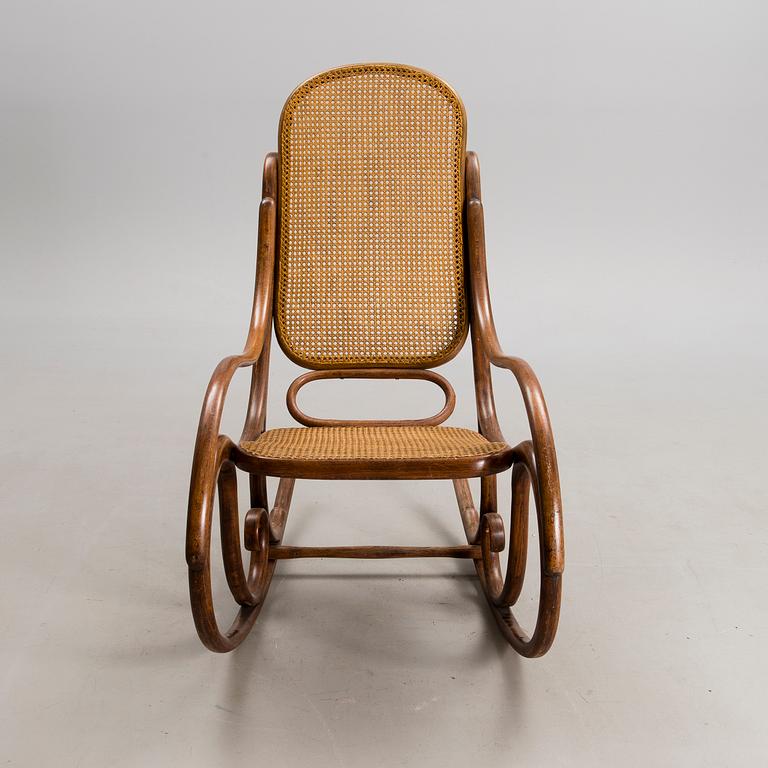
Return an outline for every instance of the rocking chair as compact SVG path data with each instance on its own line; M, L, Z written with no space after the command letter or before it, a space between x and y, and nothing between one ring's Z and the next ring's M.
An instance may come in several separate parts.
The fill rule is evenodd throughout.
M486 272L483 211L477 155L466 151L466 117L461 100L447 84L426 71L396 64L361 64L329 70L300 85L287 100L280 119L278 152L266 155L259 217L255 296L244 353L226 358L215 369L204 399L192 464L186 542L192 612L201 641L211 650L226 653L242 643L263 606L278 560L309 557L453 557L471 559L492 612L504 637L522 656L542 656L552 644L558 624L564 556L560 489L554 442L541 386L526 361L502 353L492 317ZM467 545L425 547L403 546L299 547L281 543L296 479L452 479ZM435 383L445 393L445 406L433 417L402 421L331 420L306 415L297 407L297 391L310 381L329 378L422 379ZM447 380L431 369L455 357L470 333L478 425L477 431L441 425L454 410L455 392ZM292 361L309 370L295 380L287 391L287 408L301 427L266 430L266 405L272 321L279 346ZM530 437L511 448L498 427L490 366L509 370L518 383L530 427ZM538 520L541 580L537 621L529 637L510 611L521 592L526 569L529 499L532 494ZM224 568L228 585L239 609L230 629L222 632L214 615L210 565L211 526L217 489ZM236 370L251 367L250 397L243 432L237 444L219 431L226 392ZM512 495L508 563L503 570L498 556L505 548L504 524L497 510L496 475L511 468ZM238 469L249 474L251 507L244 517L243 543L251 558L246 570L242 558L236 477ZM467 479L481 477L480 511L475 506ZM280 478L271 512L265 477Z

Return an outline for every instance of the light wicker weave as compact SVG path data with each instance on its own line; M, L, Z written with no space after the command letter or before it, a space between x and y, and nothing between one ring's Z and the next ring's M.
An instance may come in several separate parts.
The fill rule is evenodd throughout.
M246 453L263 458L328 461L365 459L370 460L445 459L488 455L509 448L504 442L490 442L478 433L467 429L436 426L361 426L357 427L339 427L281 428L264 432L255 441L243 442L241 447Z
M339 68L316 76L297 88L284 106L279 133L280 178L279 195L280 215L279 266L275 313L277 338L287 355L300 364L312 368L355 366L400 367L430 367L450 359L462 346L467 329L462 240L463 170L465 143L465 114L460 100L450 87L429 73L411 67L389 64L366 64Z

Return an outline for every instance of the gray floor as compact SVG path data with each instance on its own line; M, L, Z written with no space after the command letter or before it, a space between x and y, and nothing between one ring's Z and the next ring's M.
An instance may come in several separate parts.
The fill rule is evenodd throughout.
M768 5L758 0L508 3L425 0L229 3L4 0L0 38L0 764L28 768L217 768L224 765L329 766L569 766L764 766L767 758L768 508L765 443L768 396L768 197ZM453 84L468 108L468 145L481 159L492 300L504 350L530 360L542 380L554 423L563 485L567 550L562 623L553 649L540 661L521 660L502 641L465 562L283 562L251 638L232 655L212 655L200 646L189 612L183 542L191 455L202 394L216 361L241 349L251 296L261 165L274 148L280 110L294 86L330 66L374 60L423 66ZM297 484L287 543L460 543L462 532L450 483L303 483ZM439 410L439 392L422 382L374 383L316 383L299 398L308 412L351 416L419 416ZM502 425L510 442L528 436L519 397L509 375L495 378ZM454 425L474 425L469 357L465 352L444 370L459 395ZM298 371L274 354L269 426L289 425L283 393ZM231 391L224 430L238 437L248 381L242 373ZM535 610L536 558L519 609L528 627ZM214 587L223 622L233 611L220 572Z
M3 509L2 756L5 764L25 766L211 766L255 755L281 765L456 765L478 758L486 765L759 765L768 747L763 722L768 612L763 598L768 575L763 457L765 369L750 349L734 350L727 370L695 351L614 357L601 363L544 352L537 362L551 402L562 464L568 555L561 629L551 653L537 661L520 660L502 641L478 593L469 564L449 561L307 561L281 564L264 611L247 643L231 655L211 655L199 645L189 614L182 547L185 497L195 418L212 346L224 347L221 336L133 327L129 335L114 327L83 324L32 329L55 353L43 358L29 339L8 344L17 375L3 377L5 433L11 437L3 456ZM460 524L449 483L303 483L297 489L286 541L305 543L447 543L461 540ZM522 430L515 391L503 376L495 380L510 439ZM276 355L273 423L285 423L279 397L292 372ZM245 376L234 391L230 432L238 426ZM534 573L523 598L522 617L531 619L536 587ZM471 424L471 407L464 401L455 422ZM224 619L229 608L221 579L216 587ZM450 370L467 368L464 354Z

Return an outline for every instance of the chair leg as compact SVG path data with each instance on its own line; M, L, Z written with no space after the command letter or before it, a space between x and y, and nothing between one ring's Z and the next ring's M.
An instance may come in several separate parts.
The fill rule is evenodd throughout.
M505 547L505 534L502 518L496 511L495 478L483 478L483 501L480 514L475 510L468 482L464 480L453 481L468 542L480 545L482 557L474 561L480 583L494 617L504 637L517 652L526 657L537 657L546 653L552 645L558 625L562 585L563 541L559 508L549 509L540 492L532 444L527 441L516 447L516 461L512 470L511 528L506 573L502 576L499 554ZM534 632L529 636L518 623L511 609L519 597L524 581L527 557L529 497L532 489L537 513L540 547L541 575L538 615Z
M276 562L268 559L269 540L281 538L289 507L293 481L281 481L272 515L261 509L251 509L246 517L247 527L261 544L249 546L251 553L247 573L242 560L238 509L236 468L229 458L232 445L226 438L219 438L216 460L208 477L201 480L202 488L192 488L190 495L188 530L188 544L192 536L204 544L205 556L189 566L189 582L191 606L197 631L204 645L213 651L228 652L238 646L249 633L262 607L272 579ZM218 488L222 552L227 583L233 596L240 608L227 632L220 631L214 612L210 568L210 544L213 504L216 488Z

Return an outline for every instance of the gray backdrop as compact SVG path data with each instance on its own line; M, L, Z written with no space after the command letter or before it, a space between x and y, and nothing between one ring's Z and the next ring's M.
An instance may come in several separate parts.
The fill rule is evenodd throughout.
M11 765L124 766L215 765L256 754L289 765L453 765L479 758L487 765L743 765L767 752L760 705L764 695L768 534L765 519L766 272L768 168L768 12L761 2L352 3L6 2L0 27L0 253L2 260L2 380L0 719L1 756ZM565 504L567 566L561 631L550 654L540 661L521 661L499 638L464 562L286 562L247 645L223 658L201 649L189 615L182 544L189 465L202 392L217 360L242 348L251 300L261 162L274 147L281 105L294 86L321 69L358 61L397 61L427 68L450 82L465 100L470 144L482 161L492 296L503 346L533 363L546 389L558 444ZM449 483L299 483L286 539L295 543L450 543L461 536ZM318 384L301 402L324 414L425 413L440 399L424 384ZM510 376L494 379L508 440L526 437L521 403ZM274 354L269 424L288 425L283 392L298 370ZM467 350L445 370L455 381L460 401L453 424L474 424ZM248 377L242 375L232 390L224 427L238 436ZM520 613L530 623L536 599L535 557ZM230 610L222 580L216 586L223 621Z

